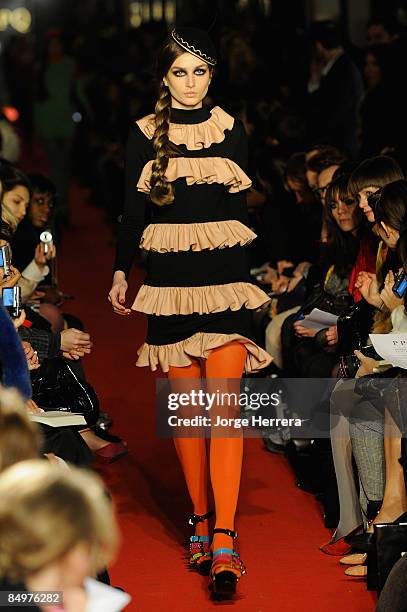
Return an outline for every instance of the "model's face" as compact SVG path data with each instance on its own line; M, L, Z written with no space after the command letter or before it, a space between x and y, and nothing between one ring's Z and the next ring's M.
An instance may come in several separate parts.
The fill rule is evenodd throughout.
M377 192L379 188L372 186L368 186L360 191L358 194L358 200L359 206L367 218L369 222L375 222L374 213L372 209L368 203L368 197L372 194Z
M175 60L167 74L163 79L164 83L169 89L172 99L172 107L180 109L193 109L202 107L202 102L207 93L211 77L211 71L209 65L193 55L186 52L180 56Z
M2 203L14 216L19 224L25 216L29 201L30 196L27 188L23 186L19 185L11 190L3 193Z
M337 198L331 207L332 214L336 222L340 229L346 232L353 231L358 225L360 221L358 211L358 207L356 199L351 197L348 197L343 201Z
M32 196L31 203L29 211L29 217L32 223L36 228L40 229L46 226L48 222L52 209L52 200L48 194L39 192L34 192Z

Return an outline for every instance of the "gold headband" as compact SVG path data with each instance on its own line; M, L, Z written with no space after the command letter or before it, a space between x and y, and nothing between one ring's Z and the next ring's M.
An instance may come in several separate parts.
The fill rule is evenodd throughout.
M197 57L203 60L208 64L212 66L216 66L217 60L209 56L192 45L186 41L177 33L174 28L171 33L172 38L183 48L188 52Z

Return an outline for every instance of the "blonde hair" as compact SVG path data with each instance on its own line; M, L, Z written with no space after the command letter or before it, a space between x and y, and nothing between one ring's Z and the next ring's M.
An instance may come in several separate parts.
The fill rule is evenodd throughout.
M24 402L16 390L6 389L0 386L0 473L8 467L20 461L39 457L41 444L41 438L38 426L30 420L27 414Z
M88 545L92 572L97 572L104 568L116 553L118 541L118 530L110 501L99 478L92 473L73 467L68 471L63 470L58 466L42 460L33 460L20 463L7 469L0 477L0 576L5 576L12 580L25 580L31 575L60 560L79 543Z
M6 223L12 228L13 232L17 229L18 223L18 221L14 214L11 211L1 199L1 202L1 219ZM1 198L1 194L0 193L0 198Z

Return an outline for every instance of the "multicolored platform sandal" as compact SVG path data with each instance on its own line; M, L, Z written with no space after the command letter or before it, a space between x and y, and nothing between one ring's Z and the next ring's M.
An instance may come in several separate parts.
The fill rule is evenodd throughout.
M209 536L204 536L192 535L189 539L189 567L198 571L202 575L208 576L212 565L212 553L210 549L210 540ZM208 513L201 515L192 514L188 522L189 525L194 526L198 523L208 519L213 516L214 513L211 509Z
M216 599L228 599L232 598L236 591L236 585L241 576L246 573L246 569L238 553L232 549L226 548L221 548L213 551L213 559L210 572L213 594ZM215 528L212 533L225 533L234 539L237 538L237 532L229 529L219 528Z

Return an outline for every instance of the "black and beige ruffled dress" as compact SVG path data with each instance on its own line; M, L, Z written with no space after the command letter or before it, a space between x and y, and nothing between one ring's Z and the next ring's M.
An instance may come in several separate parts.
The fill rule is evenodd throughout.
M155 128L153 114L142 118L131 129L126 154L126 204L120 227L115 269L124 271L128 275L138 245L147 251L147 275L131 308L148 315L148 331L146 341L138 351L138 366L150 366L153 371L159 365L165 373L170 366L188 366L196 358L206 358L211 350L236 340L244 344L247 350L245 373L255 372L269 364L272 358L252 340L252 311L269 301L268 295L251 282L245 246L257 236L248 228L245 190L252 185L247 175L247 140L243 124L216 106L210 111L204 108L192 110L172 109L169 137L181 152L180 156L170 158L165 176L174 184L175 198L170 205L156 206L149 198L151 170L155 154L151 143Z

